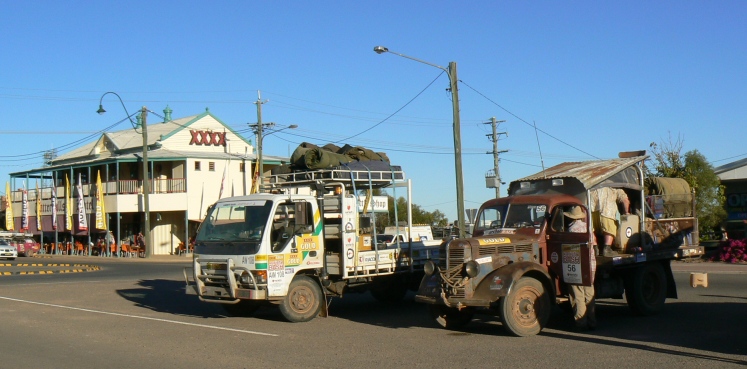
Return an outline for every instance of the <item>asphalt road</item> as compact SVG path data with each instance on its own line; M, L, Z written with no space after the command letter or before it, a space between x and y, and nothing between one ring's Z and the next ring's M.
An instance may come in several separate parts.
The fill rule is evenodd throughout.
M184 260L154 261L81 258L86 264L98 265L101 270L67 274L0 276L0 368L197 368L216 367L237 368L262 367L283 368L370 368L393 367L433 368L451 367L466 368L546 368L653 367L657 368L742 367L747 365L747 273L709 273L709 288L689 288L689 273L681 271L675 273L680 295L678 300L668 300L664 313L654 317L634 317L622 300L600 301L598 309L599 328L593 332L573 333L570 317L558 308L549 326L539 336L523 338L508 336L495 317L480 317L462 331L454 332L436 328L423 312L425 307L408 299L398 304L380 304L366 293L333 300L330 309L331 317L298 324L287 323L273 306L261 309L253 318L227 317L220 305L201 303L193 296L185 295L181 268L189 264Z

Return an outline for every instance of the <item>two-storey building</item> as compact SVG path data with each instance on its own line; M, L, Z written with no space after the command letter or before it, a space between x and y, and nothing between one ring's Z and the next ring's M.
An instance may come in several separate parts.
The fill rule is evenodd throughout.
M154 255L175 253L180 243L186 244L193 235L208 207L220 197L249 194L252 190L257 157L252 142L223 123L208 110L201 114L172 120L167 106L164 122L147 124L147 143L143 142L141 131L130 128L120 131L103 133L96 140L49 160L44 167L10 174L10 193L14 230L25 230L39 238L43 236L44 243L76 241L97 243L109 230L120 244L143 230L144 222L143 169L143 147L147 146L150 222ZM105 229L96 228L96 181L100 175L101 181L102 204L108 221ZM267 171L282 162L283 158L263 155L263 170ZM78 210L78 183L81 187L85 215ZM66 205L70 204L70 217L66 213Z

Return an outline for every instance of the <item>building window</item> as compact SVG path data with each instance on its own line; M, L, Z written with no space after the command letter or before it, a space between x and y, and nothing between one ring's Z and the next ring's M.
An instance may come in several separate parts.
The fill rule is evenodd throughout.
M215 169L215 162L209 162L209 171L213 171L214 173Z
M200 171L201 169L201 162L199 161L195 161L195 171Z
M245 172L245 163L241 162L240 164L239 162L239 172Z

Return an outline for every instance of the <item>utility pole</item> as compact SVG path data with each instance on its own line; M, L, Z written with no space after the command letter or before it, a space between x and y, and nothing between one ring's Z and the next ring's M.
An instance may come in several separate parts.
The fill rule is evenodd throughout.
M499 136L502 134L508 136L508 132L497 132L497 125L506 121L504 120L497 121L495 117L492 117L490 122L483 123L492 125L492 134L485 135L490 138L493 143L493 148L492 152L487 152L487 154L492 154L494 159L494 170L495 180L496 198L500 198L500 185L502 184L499 167L499 154L507 152L507 150L503 150L499 151L498 146Z
M146 121L147 115L147 108L143 105L141 112L141 124L143 143L143 193L144 215L144 237L146 246L144 256L148 258L153 256L154 246L151 236L150 223L150 213L149 202L150 184L148 172L149 171L148 150L148 144L147 125Z
M258 189L261 190L261 186L263 182L263 134L264 128L269 128L275 125L272 123L262 123L262 105L270 100L262 101L260 91L258 91L258 99L254 104L258 105L257 106L257 124L249 124L250 128L253 128L256 135L257 153L257 164L259 173L259 177L256 179L259 183Z

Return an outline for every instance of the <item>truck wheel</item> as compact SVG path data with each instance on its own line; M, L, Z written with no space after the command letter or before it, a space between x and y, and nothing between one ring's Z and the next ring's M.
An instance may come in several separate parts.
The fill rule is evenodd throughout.
M242 300L238 303L234 304L221 304L226 312L227 313L232 316L237 316L248 317L253 315L262 305L262 301L250 300Z
M499 301L499 309L501 320L505 329L510 333L517 336L529 336L538 334L546 325L549 319L551 310L551 302L550 297L545 290L543 284L536 279L528 277L522 277L515 284L507 296L503 297Z
M652 262L643 265L637 268L625 278L625 294L629 307L637 314L645 316L656 314L661 311L666 300L667 286L666 275L660 263Z
M471 322L474 314L471 309L460 310L442 305L428 305L429 312L431 316L440 327L447 329L457 329L465 326Z
M371 295L377 300L381 302L385 302L389 303L401 301L406 295L408 288L408 282L406 277L402 276L384 276L374 278L370 288Z
M288 293L279 307L282 314L289 322L304 322L309 321L319 315L324 297L319 285L314 280L307 276L296 276L293 280L289 287Z

